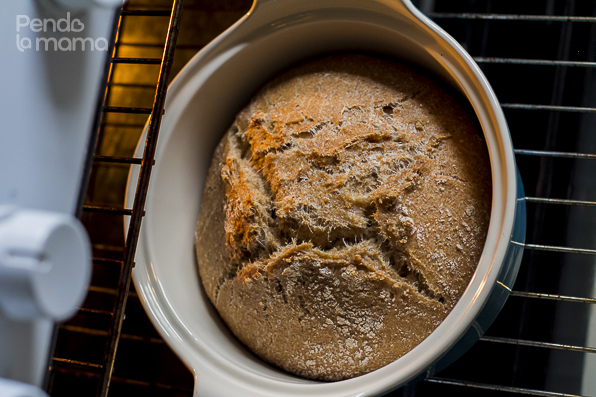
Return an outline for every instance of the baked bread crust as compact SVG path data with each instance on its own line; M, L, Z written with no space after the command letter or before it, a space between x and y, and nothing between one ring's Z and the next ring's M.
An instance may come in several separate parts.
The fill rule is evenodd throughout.
M204 189L196 236L198 269L207 294L232 332L258 356L288 371L307 378L334 381L353 377L378 369L404 355L428 336L450 312L467 287L481 255L488 227L491 201L490 163L475 117L439 85L402 64L359 54L344 54L311 61L289 71L268 83L239 115L216 149Z

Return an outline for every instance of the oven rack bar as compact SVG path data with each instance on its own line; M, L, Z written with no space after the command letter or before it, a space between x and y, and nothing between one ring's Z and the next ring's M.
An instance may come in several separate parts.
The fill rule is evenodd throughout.
M521 291L513 291L509 295L514 297L531 298L548 300L552 300L570 302L581 303L596 304L596 298L586 298L582 297L566 296L562 295L541 293Z
M134 211L133 209L119 208L115 207L101 206L88 205L84 205L83 210L87 212L103 213L108 214L129 216L133 215Z
M122 41L120 45L125 46L138 47L159 48L163 47L159 44L139 42L130 42ZM184 50L195 50L197 51L203 48L205 46L202 44L181 44L176 46L177 49Z
M501 107L505 109L538 110L569 112L594 113L596 113L596 108L590 107L563 106L549 105L529 104L515 103L502 103Z
M118 122L106 121L101 124L102 129L103 128L107 127L116 128L123 128L130 129L134 131L139 131L137 130L142 129L145 127L145 123L140 123L128 122L129 123ZM113 85L111 86L115 86L117 85ZM143 87L141 88L145 88L147 87Z
M544 397L587 397L579 395L563 393L544 391L532 389L514 387L489 384L444 378L434 377L425 380L426 382L444 385L468 387L472 388L502 392Z
M148 16L167 17L171 17L171 9L123 9L121 16Z
M531 347L538 347L551 349L564 350L587 353L596 353L596 348L570 345L561 344L549 342L545 342L526 340L511 338L500 337L482 336L479 340L485 342L490 342L507 344Z
M112 63L119 64L145 64L160 65L161 63L161 59L157 58L130 58L120 57L116 57L112 59Z
M534 59L512 58L486 57L473 57L474 61L478 63L505 64L528 65L560 66L581 67L596 67L596 62L567 61L561 60L552 60Z
M573 200L565 199L540 198L540 197L525 197L525 201L528 202L538 203L553 204L569 205L574 206L579 206L596 207L596 202L594 201Z
M143 160L142 158L126 157L107 156L95 155L93 160L100 162L114 163L125 164L138 164L138 165L142 164Z
M74 332L89 335L107 337L108 331L85 327L74 326L70 325L61 325L59 328L70 332ZM154 344L165 344L162 338L147 337L130 334L121 334L121 340L128 340L137 341Z
M92 309L83 307L76 308L79 312L93 314L99 315L112 316L113 313L109 311L100 310L96 309Z
M575 248L560 246L543 245L535 244L525 244L513 241L512 243L523 247L526 249L530 249L535 250L556 252L567 253L581 254L592 255L596 255L596 249L589 249Z
M134 88L141 88L150 89L154 90L155 88L156 87L150 84L142 83L126 82L128 83L122 82L114 82L110 81L109 83L108 81L108 87L113 87ZM110 124L112 123L106 122L106 124ZM143 125L140 127L142 128L145 126Z
M113 377L112 381L116 383L122 383L132 385L145 387L152 388L156 388L166 390L182 392L187 394L192 393L192 389L185 388L181 387L173 386L161 383L156 383L125 378Z
M120 266L123 264L123 260L109 258L93 257L92 259L95 264L99 264L116 265Z
M528 15L506 14L484 13L451 13L436 12L427 14L430 18L437 19L466 19L512 21L528 21L551 22L588 22L592 23L596 22L596 17L582 16L561 16L539 15Z
M104 112L109 113L116 113L139 114L146 114L148 115L152 113L152 108L127 107L105 106L104 107Z
M54 357L51 362L55 365L60 365L77 368L84 368L88 370L98 371L102 369L102 365L74 360L60 358Z
M136 380L114 376L112 379L112 383L123 384L146 387L150 387L152 391L155 389L159 389L184 393L187 395L192 395L192 389L155 382L151 382ZM98 379L99 375L97 372L65 366L63 367L57 366L52 368L52 370L66 374L71 374L79 376L82 375L89 379Z
M101 293L106 294L113 295L117 295L118 291L116 289L112 288L95 286L91 286L87 289L91 292ZM131 293L129 293L130 297Z
M94 243L92 241L92 248L95 250L99 250L112 252L117 253L122 253L124 250L124 248L120 246L110 245L106 244Z
M547 157L560 157L564 158L587 159L596 159L596 154L569 152L545 151L534 150L514 149L514 153L518 155L542 156Z
M169 24L164 47L151 115L148 126L142 162L140 169L127 235L123 262L118 283L116 300L114 304L113 314L108 331L102 370L99 383L98 396L105 397L107 396L112 375L126 307L134 263L134 258L144 212L144 208L151 174L162 117L164 113L165 101L167 90L168 78L174 59L175 48L182 15L183 0L174 0L171 8Z

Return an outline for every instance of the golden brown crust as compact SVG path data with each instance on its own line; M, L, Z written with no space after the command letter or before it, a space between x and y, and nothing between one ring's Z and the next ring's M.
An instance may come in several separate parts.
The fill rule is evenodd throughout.
M234 334L260 357L288 371L311 379L339 380L367 373L394 361L425 339L449 313L470 281L483 248L489 219L491 190L489 162L485 146L473 117L444 89L403 65L362 55L340 55L312 61L290 71L268 84L243 110L216 150L205 188L197 230L197 256L201 277L208 295Z

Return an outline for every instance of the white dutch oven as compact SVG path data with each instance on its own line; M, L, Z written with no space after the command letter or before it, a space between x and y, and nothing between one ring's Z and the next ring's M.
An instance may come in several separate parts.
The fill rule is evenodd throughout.
M509 293L519 266L525 233L525 210L523 190L518 177L508 129L500 106L486 79L469 55L449 36L424 16L407 0L257 0L248 14L198 53L181 72L170 86L156 154L156 161L146 203L146 215L142 226L133 276L138 293L151 320L164 339L196 376L195 396L353 396L378 395L418 378L431 375L459 356L481 336L497 315ZM459 90L471 103L481 124L487 142L492 169L493 195L491 218L486 244L475 275L459 302L440 326L425 340L402 358L374 372L352 379L331 383L305 380L281 371L261 361L236 340L221 320L202 289L195 262L194 235L204 182L214 149L238 112L261 86L277 73L301 60L326 53L352 50L375 52L406 60L426 69ZM127 205L132 206L135 183L130 183ZM134 169L129 180L136 181L139 169Z

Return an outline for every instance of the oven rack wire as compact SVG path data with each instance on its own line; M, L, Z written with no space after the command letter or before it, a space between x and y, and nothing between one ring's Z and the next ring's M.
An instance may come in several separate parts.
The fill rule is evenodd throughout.
M143 391L153 390L151 395L192 396L192 380L160 382L113 376L111 370L119 340L141 342L148 345L164 345L163 340L156 334L119 333L127 297L137 298L133 289L129 293L130 276L127 270L117 287L91 286L89 292L116 297L118 307L112 311L83 306L79 309L81 314L112 318L109 330L77 325L75 321L62 325L60 331L75 334L95 335L113 340L106 345L114 346L111 354L105 354L101 364L54 356L51 371L70 378L81 377L101 381L98 395L106 396L111 376L112 384L125 384ZM508 383L484 382L468 379L463 366L446 374L440 373L415 385L407 386L389 395L393 396L412 396L451 390L464 395L485 395L580 396L578 393L517 386L524 375L524 368L519 368L515 360ZM529 231L542 222L540 217L549 212L548 207L596 207L596 201L550 197L550 188L540 188L540 179L552 177L552 162L560 159L591 162L596 159L596 153L584 153L568 150L561 150L547 142L542 148L515 148L515 153L518 163L534 157L539 163L536 193L525 197L526 203L534 205L536 215L529 219ZM596 16L500 14L492 13L487 5L487 12L437 12L421 9L441 26L446 21L459 20L466 24L509 22L559 23L561 31L559 54L565 55L565 47L570 41L570 25L579 23L596 26ZM565 56L554 59L527 59L515 56L486 56L487 42L483 39L481 55L473 54L478 65L505 66L551 67L557 69L555 85L564 86L567 68L596 68L596 62L583 60L570 60ZM579 354L596 354L595 347L524 338L521 331L519 336L487 334L478 341L478 346L514 346L512 353L518 360L528 350L540 349L549 352L558 350ZM555 123L562 113L588 114L596 112L596 107L563 104L563 89L554 88L550 103L501 102L504 112L540 113ZM527 283L514 286L507 304L523 312L532 307L531 302L563 302L575 305L591 306L596 303L596 298L571 294L532 291ZM565 260L569 255L595 257L596 249L589 247L573 247L568 244L545 244L525 243L521 272L526 271L532 277L531 269L540 265L544 253L561 256ZM94 258L94 266L121 268L125 261L132 263L134 250L125 254L127 248L117 244L111 245L100 240L94 243L94 253L103 254ZM153 108L138 106L106 106L103 112L126 114L134 117L117 119L112 125L120 124L125 128L142 128L144 123L134 116L163 112L154 104ZM110 205L86 204L85 213L117 217L126 216L142 218L142 209L128 209ZM135 0L130 0L129 8L122 10L121 18L141 17L172 17L174 11L162 9L134 9ZM130 156L95 154L95 164L121 164L128 170L131 165L143 164L144 160ZM163 64L164 59L143 57L115 56L111 65ZM155 85L143 81L111 82L108 88L155 89ZM202 43L179 44L176 48L194 52L201 48ZM118 44L156 47L156 44L127 42L123 37L117 44L114 54L118 54ZM550 121L548 130L543 132L546 137L563 133L552 128ZM182 10L182 1L173 4L179 22ZM249 8L251 2L246 0L242 6L234 2L235 11ZM201 12L210 7L201 4L197 6L192 2L185 10L194 6ZM65 395L53 389L51 381L48 390L52 396ZM525 327L522 320L516 326L521 329ZM573 12L566 7L561 14ZM525 168L519 167L523 177ZM165 84L167 75L160 81Z
M129 217L128 229L125 242L118 259L97 257L92 258L94 266L101 263L119 267L119 275L116 289L110 289L90 286L89 291L105 293L115 296L113 308L109 310L100 310L81 307L78 312L102 316L109 318L108 330L98 330L70 325L61 325L60 330L89 333L106 337L105 347L101 363L86 362L53 356L50 372L66 372L74 370L90 371L94 375L98 375L97 396L107 396L111 381L120 381L124 383L171 388L170 386L129 379L119 379L112 377L119 341L123 339L139 339L121 332L131 281L135 253L142 220L145 214L144 207L152 168L155 163L154 158L161 121L163 116L169 76L174 60L174 55L182 14L184 0L174 0L170 10L139 10L121 9L108 78L105 100L110 96L110 83L114 64L131 65L159 65L159 68L152 107L116 106L103 106L103 113L135 114L148 115L147 131L142 158L94 155L94 161L98 163L135 164L141 166L132 209L83 204L83 211ZM120 30L123 18L136 16L169 17L168 27L161 58L118 57ZM51 394L53 387L53 379L51 375L47 389ZM150 343L164 343L156 338L148 338Z

